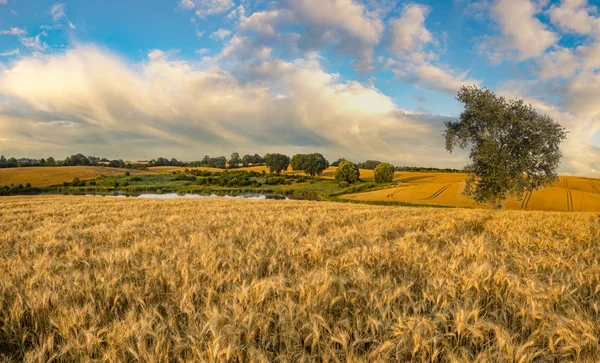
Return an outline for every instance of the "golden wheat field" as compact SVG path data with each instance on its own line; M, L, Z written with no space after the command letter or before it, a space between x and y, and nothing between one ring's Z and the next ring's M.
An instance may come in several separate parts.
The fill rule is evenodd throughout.
M295 201L209 199L203 200L157 200L64 196L0 197L0 361L423 361L459 362L600 361L600 216L596 213L568 213L409 208Z
M465 184L466 174L458 173L436 173L396 172L394 180L400 183L397 187L368 192L345 195L344 198L362 201L396 201L417 204L425 204L464 207L481 207L462 194ZM558 182L547 188L526 194L523 199L509 198L505 204L505 208L511 210L566 211L600 212L600 179L570 176L561 176Z
M126 170L106 167L84 166L64 166L59 167L34 167L10 168L0 169L0 185L21 184L31 183L32 186L43 187L61 184L64 182L70 182L75 178L86 180L94 179L103 175L109 176L118 175L123 175ZM149 173L144 171L132 170L127 170L132 174L136 174Z

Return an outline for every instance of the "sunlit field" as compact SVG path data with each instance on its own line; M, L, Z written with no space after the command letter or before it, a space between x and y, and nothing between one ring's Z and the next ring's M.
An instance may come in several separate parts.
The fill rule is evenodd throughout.
M207 171L216 172L222 172L226 169L207 167L189 167L167 166L159 166L155 167L149 167L148 170L151 171L163 173L182 172L186 170L191 170L191 169ZM269 172L269 170L266 166L262 165L255 166L241 167L229 170L242 171L244 170L249 171L255 171L260 172L264 171Z
M123 175L128 171L132 174L140 174L144 172L134 170L126 170L106 167L84 166L62 166L60 167L34 167L8 168L0 169L0 185L9 185L12 183L16 185L29 183L33 186L38 187L43 187L61 184L64 182L70 182L75 178L82 180L87 180L94 179L103 175L108 176Z
M596 213L569 213L385 207L300 201L204 200L156 200L64 196L0 197L0 346L0 361L412 361L599 361L600 353L600 216ZM568 181L576 201L578 183Z
M440 173L418 173L412 172L400 173L396 172L394 180L400 182L399 187L347 195L343 198L360 201L395 201L416 204L424 204L461 207L484 208L462 194L465 184L466 174ZM505 208L511 210L567 211L600 212L600 180L582 177L562 176L558 182L547 188L526 194L523 199L509 198L505 204Z

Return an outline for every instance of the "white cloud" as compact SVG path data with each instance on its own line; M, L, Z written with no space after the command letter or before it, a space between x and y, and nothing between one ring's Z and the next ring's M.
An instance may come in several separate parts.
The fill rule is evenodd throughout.
M358 57L356 64L357 68L364 70L372 68L373 47L379 43L384 28L383 23L377 14L371 13L360 3L350 0L290 0L290 9L293 16L299 24L305 26L309 36L304 38L305 42L319 44L328 43L332 41L336 41L338 51L348 54L352 54Z
M20 42L28 49L32 51L37 51L39 52L44 50L47 48L47 44L43 41L41 39L42 36L46 36L47 34L46 32L42 32L37 35L33 37L27 37L25 36L19 37Z
M57 3L53 5L52 6L50 10L50 14L55 22L66 16L65 11L65 4L63 3Z
M591 15L597 13L597 8L589 5L587 0L562 0L560 6L552 5L548 12L552 22L561 28L567 31L582 34L588 34L600 39L600 19Z
M540 56L550 47L557 43L559 39L557 35L547 28L548 27L537 18L537 14L541 9L534 3L530 0L496 0L492 5L490 10L492 18L496 20L500 26L502 34L501 38L485 37L478 47L479 53L486 53L494 61L498 61L503 58L512 58L512 51L517 53L513 56L520 60L524 60Z
M37 51L37 52L45 50L47 48L47 44L40 39L48 34L44 31L33 37L28 37L27 33L24 29L13 27L8 30L4 30L0 31L0 35L12 35L18 37L19 41L30 51Z
M428 63L424 63L419 65L418 65L412 69L408 78L412 78L417 83L429 89L447 92L454 94L461 86L478 85L482 82L476 79L468 78L468 72L464 72L461 74L457 74L452 69L439 67Z
M247 17L244 13L240 15L240 30L232 39L224 54L229 57L234 56L241 56L246 58L256 50L261 54L264 49L278 46L280 51L284 51L293 55L304 55L313 53L324 48L333 47L336 53L355 57L354 64L355 68L363 71L372 69L372 59L375 46L380 42L384 27L382 22L377 13L369 12L362 3L351 0L289 0L278 4L282 6L267 10L255 12Z
M560 49L546 53L539 58L538 63L539 68L537 73L542 80L554 78L558 77L567 78L574 76L577 73L581 66L580 60L571 49L565 48L560 48Z
M0 56L4 57L8 57L13 56L20 55L20 53L19 49L13 49L15 50L1 52L0 55Z
M410 57L416 53L421 54L424 45L433 41L433 37L424 25L429 9L423 5L413 4L407 4L403 9L401 17L390 21L392 38L391 40L390 49L395 56L400 59Z
M23 29L15 27L13 27L8 30L4 30L0 31L0 35L8 35L21 36L26 34L27 32Z
M389 49L394 57L386 62L386 66L391 69L400 78L415 84L420 87L435 91L454 93L463 85L471 85L481 83L476 79L468 78L468 72L459 73L444 64L433 64L438 57L435 48L440 45L425 25L425 21L430 10L427 6L410 3L403 7L400 18L390 20L390 42ZM434 46L434 49L427 50L426 46Z
M154 50L143 65L129 65L119 58L92 46L81 46L61 54L22 58L0 74L0 94L13 100L0 113L0 134L7 138L6 148L17 152L26 148L32 153L63 155L81 150L110 157L156 157L161 154L188 159L206 153L225 154L234 150L263 153L277 151L292 153L304 150L321 152L331 158L343 156L358 159L371 157L409 164L442 164L459 167L465 160L447 155L441 141L441 120L407 113L397 108L392 100L377 89L354 81L340 82L337 75L324 72L318 60L299 60L291 63L275 59L241 70L252 82L238 80L232 73L220 68L200 69L188 62L170 60L168 54Z
M193 9L195 6L194 2L191 0L182 0L179 2L179 6L180 8L190 10L188 9Z
M233 0L195 0L195 2L191 0L182 0L179 4L180 7L187 10L196 9L195 13L198 17L203 18L209 16L222 14L227 12L235 6Z
M222 28L219 29L211 34L210 37L213 40L223 40L230 36L232 32L230 30Z

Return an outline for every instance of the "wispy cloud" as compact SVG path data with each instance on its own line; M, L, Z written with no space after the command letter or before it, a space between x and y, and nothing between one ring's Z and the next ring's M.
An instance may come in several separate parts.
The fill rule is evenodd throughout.
M66 16L65 9L65 4L63 3L57 3L53 5L52 5L50 9L50 14L55 22Z
M8 51L0 52L0 56L6 57L20 55L20 53L19 49L15 49Z

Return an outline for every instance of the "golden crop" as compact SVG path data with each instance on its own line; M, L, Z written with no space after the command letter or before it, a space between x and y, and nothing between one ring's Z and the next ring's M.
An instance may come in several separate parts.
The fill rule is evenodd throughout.
M346 195L342 197L359 201L396 201L408 203L477 208L486 207L477 204L472 200L462 194L465 186L466 174L458 173L436 173L396 172L394 180L400 182L399 187ZM524 199L510 198L505 203L505 209L514 210L561 211L594 212L600 212L600 179L569 176L561 176L558 182L547 188L525 194Z
M127 171L133 174L148 174L152 173L137 170L126 170L106 167L82 166L64 166L59 167L33 167L11 168L0 169L0 186L14 184L16 185L29 183L37 187L43 187L61 184L64 182L71 182L75 177L84 180L94 179L104 175L108 176L123 175Z
M19 361L380 361L476 361L503 362L600 360L600 215L591 213L569 213L401 208L297 201L209 200L152 200L57 196L0 198L0 360Z

